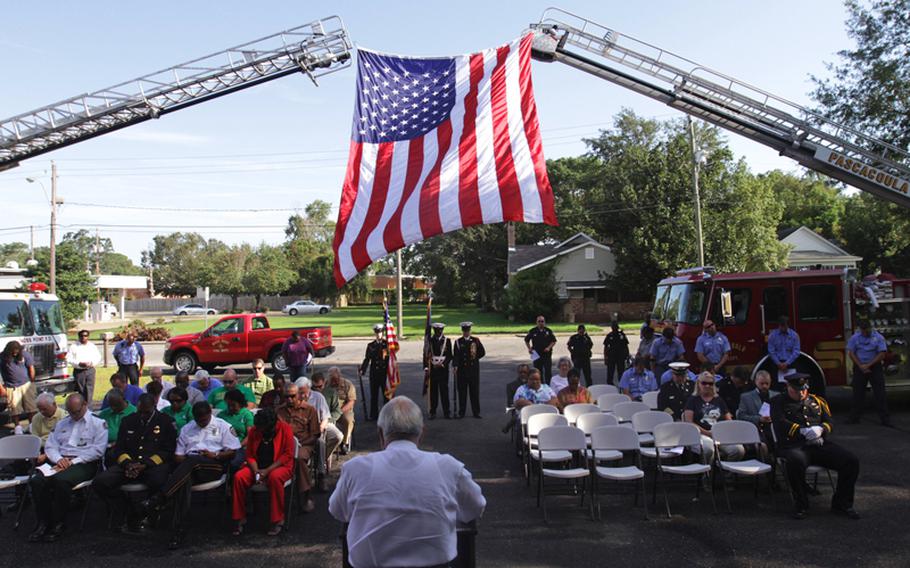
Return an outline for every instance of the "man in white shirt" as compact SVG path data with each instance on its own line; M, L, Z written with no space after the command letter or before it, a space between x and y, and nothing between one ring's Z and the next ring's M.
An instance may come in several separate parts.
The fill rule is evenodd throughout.
M212 408L206 401L193 405L193 414L194 420L186 424L180 431L174 455L175 468L160 492L142 503L142 509L160 508L170 497L175 499L174 531L168 547L172 550L178 548L183 541L185 530L185 523L191 500L191 486L209 482L219 479L241 445L232 427L225 421L212 415Z
M30 480L31 491L35 501L38 525L28 538L30 542L46 541L51 542L59 540L65 529L64 521L69 505L73 487L94 477L99 468L99 462L106 450L108 435L105 422L89 413L85 398L80 393L73 393L67 398L65 406L68 415L59 421L45 443L45 453L47 457L46 471L38 470Z
M95 382L95 368L102 360L101 353L95 344L89 340L89 331L83 329L78 332L78 342L70 344L67 355L67 361L72 367L77 390L82 395L91 408Z
M352 459L343 465L341 476L329 502L329 511L337 520L348 524L347 537L350 564L356 568L388 566L427 566L448 565L457 555L456 523L467 523L480 517L487 503L480 489L462 463L447 455L419 450L417 446L423 433L423 419L421 409L408 397L392 398L381 410L378 421L379 438L383 451Z

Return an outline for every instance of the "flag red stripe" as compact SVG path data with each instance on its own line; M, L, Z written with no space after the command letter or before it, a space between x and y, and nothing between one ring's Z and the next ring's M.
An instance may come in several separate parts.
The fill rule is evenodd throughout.
M482 52L470 55L470 80L469 89L464 102L465 109L463 130L459 144L459 160L460 164L459 179L459 205L462 227L481 224L483 221L478 189L476 120L477 116L479 84L484 74L484 62Z
M379 223L386 201L391 173L392 159L395 144L390 142L379 144L377 154L375 168L375 175L368 210L356 239L353 243L351 252L353 264L358 272L369 265L372 261L367 251L367 240L369 236Z
M424 135L409 141L407 170L401 198L387 225L384 230L383 237L386 251L394 251L404 246L401 224L402 211L417 186L423 165L423 153Z
M451 121L447 119L437 127L437 141L438 151L436 160L421 188L419 214L421 229L424 239L428 238L441 233L442 229L439 210L440 175L441 165L450 146L452 138L452 128Z
M520 186L516 175L508 126L508 113L506 91L506 75L505 62L510 50L508 45L497 48L497 63L491 75L491 100L493 124L493 135L495 162L502 206L503 221L523 221L523 207Z
M358 193L361 160L362 156L362 145L352 139L349 154L349 161L339 208L339 215L333 240L334 260L334 276L337 287L341 288L346 281L341 272L339 258L339 248L343 240L348 222Z
M555 211L553 193L552 188L548 179L537 115L536 106L533 96L533 89L531 75L531 58L532 34L526 34L520 41L520 64L519 81L525 133L534 166L534 170L541 202L544 223L554 226L559 226Z

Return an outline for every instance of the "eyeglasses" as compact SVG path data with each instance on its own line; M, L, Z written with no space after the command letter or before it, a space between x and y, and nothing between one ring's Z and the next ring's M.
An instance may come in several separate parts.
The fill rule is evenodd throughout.
M715 384L715 382L708 382L700 381L700 384L706 386L714 386Z
M261 370L265 367L261 366L256 366L252 368L255 370Z

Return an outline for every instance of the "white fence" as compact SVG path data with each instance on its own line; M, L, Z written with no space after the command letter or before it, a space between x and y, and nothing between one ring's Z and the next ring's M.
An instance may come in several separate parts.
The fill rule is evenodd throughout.
M165 298L150 298L146 299L125 300L125 311L133 313L140 312L171 312L177 307L189 303L205 305L203 298L179 298L175 299ZM297 296L263 296L259 304L266 307L271 311L279 311L283 306L301 298ZM230 310L232 306L231 297L222 295L211 295L208 306L222 312ZM256 306L255 296L239 296L237 306L240 310L250 310Z

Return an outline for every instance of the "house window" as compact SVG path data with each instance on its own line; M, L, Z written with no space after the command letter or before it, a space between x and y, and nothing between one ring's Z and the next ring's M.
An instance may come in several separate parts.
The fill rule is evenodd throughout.
M592 260L595 258L594 253L594 247L587 247L585 250L585 259L588 260Z

